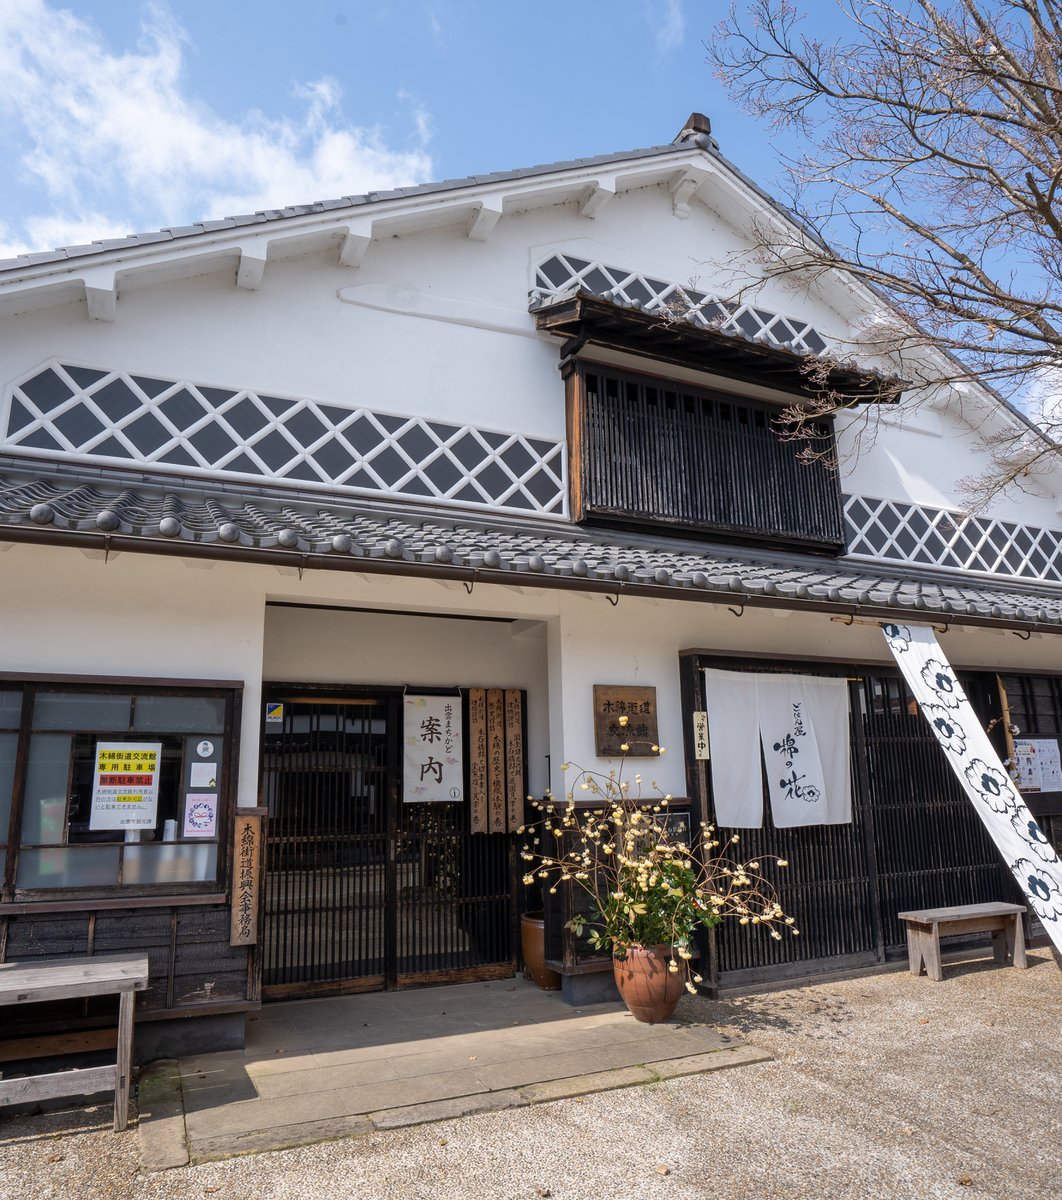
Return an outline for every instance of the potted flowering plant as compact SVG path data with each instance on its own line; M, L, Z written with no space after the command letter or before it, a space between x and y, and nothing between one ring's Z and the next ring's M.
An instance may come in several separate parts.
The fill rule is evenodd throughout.
M731 918L741 925L762 925L774 939L799 933L793 917L785 915L772 884L761 874L761 861L740 861L732 855L740 836L734 835L723 849L713 827L703 823L695 846L687 845L669 832L666 816L671 796L660 794L646 801L641 796L641 776L635 775L634 790L622 777L622 767L605 774L564 766L575 778L564 802L547 793L543 800L530 799L541 818L521 831L530 838L521 851L527 867L524 884L539 882L553 895L561 885L581 888L591 899L593 912L574 916L568 926L596 948L611 950L618 989L636 1019L656 1023L670 1019L684 988L694 994L702 978L692 970L694 933ZM785 859L774 858L776 866L787 867Z

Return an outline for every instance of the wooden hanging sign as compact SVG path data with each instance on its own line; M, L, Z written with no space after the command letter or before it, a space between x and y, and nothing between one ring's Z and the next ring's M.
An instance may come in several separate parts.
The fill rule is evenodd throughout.
M505 735L507 790L507 817L508 831L513 834L523 823L524 799L523 709L521 692L515 688L505 691Z
M489 825L488 813L487 705L486 691L482 688L469 688L469 771L470 793L470 829L473 834L487 834Z
M651 686L598 685L593 686L593 702L596 752L599 757L654 757L658 752L658 734L656 688ZM620 717L627 717L626 724L621 724ZM620 748L624 745L630 747L626 752Z
M489 833L504 833L506 824L506 790L504 741L505 731L504 691L494 688L487 690L487 741L488 757Z
M230 937L230 946L251 945L257 943L262 854L262 829L264 809L239 809L235 819Z

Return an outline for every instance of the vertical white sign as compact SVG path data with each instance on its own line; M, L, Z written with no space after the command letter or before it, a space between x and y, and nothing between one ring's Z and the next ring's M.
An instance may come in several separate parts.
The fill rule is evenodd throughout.
M460 802L464 799L463 780L464 775L461 702L461 696L438 696L406 695L404 699L404 777L403 798L406 803L435 802Z
M1062 862L1030 813L1014 783L1001 762L929 626L884 624L883 634L911 690L959 782L1055 946L1062 950Z
M710 759L710 747L708 733L707 711L694 711L692 715L693 719L693 737L696 760L706 761Z

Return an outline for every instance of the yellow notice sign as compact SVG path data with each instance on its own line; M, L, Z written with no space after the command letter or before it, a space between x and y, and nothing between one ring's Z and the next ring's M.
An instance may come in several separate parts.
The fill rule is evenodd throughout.
M96 743L90 830L153 829L156 824L159 777L162 754L162 743Z

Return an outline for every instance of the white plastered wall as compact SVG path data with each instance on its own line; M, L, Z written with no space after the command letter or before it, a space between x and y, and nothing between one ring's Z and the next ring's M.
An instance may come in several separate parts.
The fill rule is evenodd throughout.
M526 306L533 265L556 249L724 294L738 285L743 235L708 204L694 203L686 220L675 218L667 188L650 187L618 195L591 221L564 205L504 216L486 242L470 240L458 226L374 241L359 269L337 266L334 251L270 260L257 292L236 288L232 264L203 262L196 277L155 283L148 274L120 279L116 322L90 320L80 302L8 317L0 325L0 383L5 387L53 357L86 365L414 415L563 439L564 401L556 342L537 334ZM846 489L916 501L958 504L956 481L977 471L981 456L976 435L950 415L928 413L902 431L886 427L878 445L844 473ZM836 310L814 295L770 282L754 297L763 307L812 321L825 335L844 335L852 299L845 293ZM1040 524L1053 523L1054 502L1024 496L1008 501L1005 516Z
M240 680L245 686L238 797L241 804L256 804L262 679L359 685L508 686L527 689L529 785L534 792L565 787L559 764L568 760L594 770L613 765L594 754L592 691L594 683L650 685L657 689L660 741L666 756L637 766L645 777L676 796L686 792L678 652L689 649L800 659L830 658L846 663L892 663L878 628L862 624L847 625L824 614L762 609L697 602L623 597L615 607L602 595L478 583L470 596L461 584L370 576L351 571L297 571L249 564L217 564L208 571L179 559L124 553L105 561L77 550L15 545L0 553L0 669L10 672ZM944 650L957 667L1062 672L1062 636L1035 635L1027 641L1010 633L957 627L939 635ZM505 617L504 622L457 620L469 616ZM320 605L381 610L335 612ZM552 780L546 774L546 755L552 759ZM305 607L267 607L269 601Z
M0 670L16 673L239 681L244 685L243 725L240 742L238 804L251 806L257 802L258 713L260 708L263 570L217 565L212 569L189 568L181 560L128 554L113 555L105 563L102 553L0 543L8 547L0 555Z

